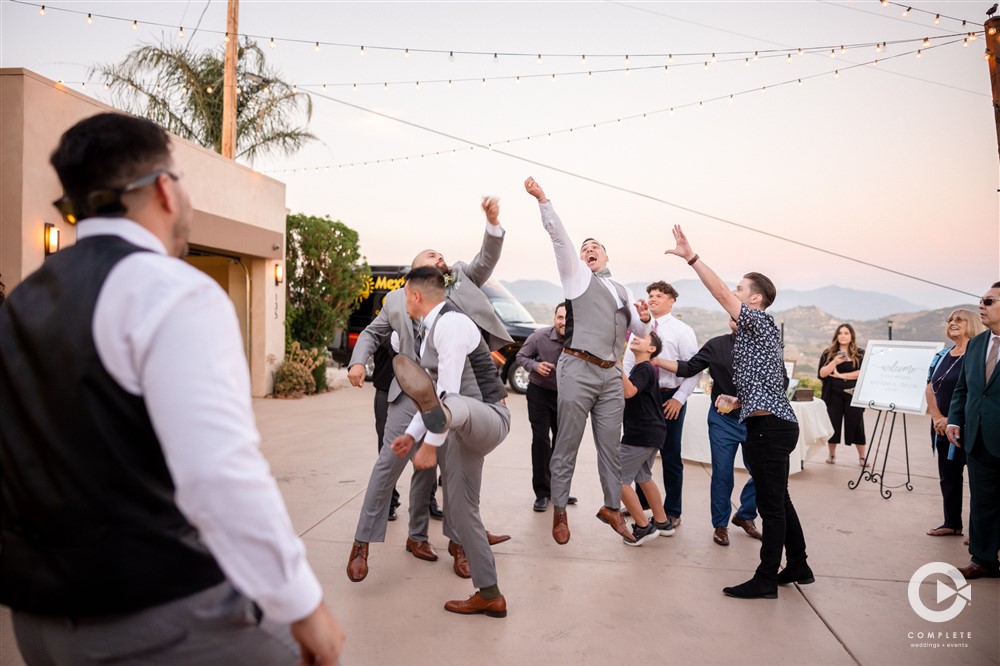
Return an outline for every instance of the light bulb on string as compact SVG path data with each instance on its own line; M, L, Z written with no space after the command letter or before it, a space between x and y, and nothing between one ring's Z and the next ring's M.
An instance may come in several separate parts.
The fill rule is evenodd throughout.
M586 55L584 54L582 55L581 56L581 63L585 65L587 61Z
M888 5L888 0L880 0L883 7L884 7Z
M224 36L224 43L228 44L230 41L229 33L227 31Z
M521 78L519 74L518 77L517 75L515 81L518 85L521 81Z
M87 23L89 24L93 24L93 19L92 14L88 13L87 18Z
M46 12L46 8L45 5L42 5L39 10L39 15L41 16L45 16Z
M673 61L673 56L672 54L668 54L668 63L672 63Z
M365 47L362 45L359 50L359 56L364 58L365 54ZM273 37L271 40L272 44L274 43Z
M935 26L940 24L940 14L936 14L934 21Z
M902 15L903 17L907 17L909 14L912 8L908 7L903 11Z
M554 72L551 76L551 81L554 83L556 80L556 75Z
M839 80L840 73L839 75L839 70L835 70L834 74L834 78L838 78Z
M185 36L185 32L183 27L181 26L178 31L178 38L183 40Z
M451 88L453 87L453 83L452 80L448 80L448 87Z
M706 61L704 63L704 69L707 70L709 69L709 63L710 62Z
M207 86L205 90L207 94L212 94L214 91L214 89L211 85Z
M626 67L624 71L624 73L627 77L630 73L630 68Z
M483 78L482 81L482 86L485 87L487 86L487 82L485 78Z
M455 59L453 51L449 51L449 57L448 55L449 62L454 62Z
M416 81L415 86L419 91L420 86L420 82Z
M314 45L314 51L318 53L319 51L320 53L320 44L317 40Z
M734 96L735 95L731 94L729 96L729 102L732 104L734 101Z
M131 26L133 31L137 31L139 26L138 21L134 19Z
M787 55L786 62L790 64L792 62L792 58L790 53Z
M798 49L798 54L800 57L804 55L804 51L801 47L799 48Z
M976 32L971 32L969 36L970 36L970 41L976 41L978 37Z
M628 67L630 60L629 56L627 53L625 56L625 66Z
M836 57L836 53L835 49L831 49L830 56L831 58L835 58Z
M407 47L404 51L404 58L409 58L410 56L410 52L408 48Z
M269 48L273 49L276 48L276 43L273 37L271 37L269 41Z
M717 61L717 58L715 53L713 51L711 58L711 62L714 63Z
M498 53L494 53L493 60L494 64L498 63Z
M966 36L963 40L963 48L967 48L968 46L968 37Z
M386 81L383 85L383 90L386 91L388 90L388 85Z
M876 43L876 52L881 53L883 49L882 48L882 44L880 43Z
M922 51L918 49L915 54L918 59L922 57Z
M750 60L748 56L746 59L745 57L745 66L747 66L747 68L750 64Z
M538 54L536 62L539 64L543 63L542 62L542 55L540 54Z
M325 91L327 90L327 84L325 83L323 84L322 85L322 90Z
M754 61L757 61L759 57L759 55L757 51L755 51L753 58Z
M590 71L588 71L587 76L588 79L591 79L592 77L592 72Z
M926 47L930 46L931 42L930 43L929 37L925 37L922 43L922 47Z

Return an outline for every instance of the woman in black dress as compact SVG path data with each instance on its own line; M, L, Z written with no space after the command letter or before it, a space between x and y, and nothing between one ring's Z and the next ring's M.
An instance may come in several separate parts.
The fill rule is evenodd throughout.
M856 445L860 465L865 466L865 447L866 443L863 418L864 408L851 406L853 389L856 385L865 351L857 346L855 331L851 325L846 323L839 325L829 347L823 352L819 364L818 376L822 381L821 399L825 402L834 431L833 436L828 440L829 454L826 464L836 464L836 446L840 443L842 432L845 445Z
M932 450L937 452L940 484L943 498L944 518L943 524L926 532L931 536L961 536L963 532L963 502L964 468L966 464L965 448L956 448L952 459L948 459L949 443L944 433L953 392L962 370L967 343L984 330L979 316L969 310L959 309L951 313L947 319L945 333L953 345L941 351L933 360L928 378L926 393L929 414L932 420Z

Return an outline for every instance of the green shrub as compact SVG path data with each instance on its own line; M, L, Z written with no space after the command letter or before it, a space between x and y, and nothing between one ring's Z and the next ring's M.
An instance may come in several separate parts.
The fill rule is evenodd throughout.
M319 369L323 371L322 391L326 389L325 374L326 357L324 351L317 349L303 349L298 341L294 341L291 345L282 364L275 370L275 379L274 392L275 397L299 398L305 395L317 393L318 387L315 373Z
M821 396L822 384L819 379L808 377L799 378L799 388L808 388L812 390L815 397L819 398Z

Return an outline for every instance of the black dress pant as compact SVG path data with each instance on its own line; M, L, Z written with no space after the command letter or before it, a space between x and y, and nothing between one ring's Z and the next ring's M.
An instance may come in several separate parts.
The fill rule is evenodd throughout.
M532 458L532 484L536 499L551 497L550 482L550 463L554 442L558 431L557 410L557 391L544 388L530 382L526 394L529 420L532 432L531 454Z
M747 439L744 445L744 457L756 486L758 510L763 522L763 536L760 551L760 562L754 578L770 586L775 586L783 548L786 552L788 567L805 563L806 557L806 546L801 525L788 492L789 458L792 451L796 448L799 430L798 424L785 420L773 415L766 415L746 418Z
M854 396L837 389L831 389L823 396L831 422L833 426L834 432L828 443L833 444L840 444L842 432L844 444L866 444L864 428L864 408L850 406Z
M993 456L986 448L983 438L983 433L980 429L976 442L967 458L969 470L970 494L970 543L969 550L972 561L993 571L1000 569L1000 561L997 554L1000 549L1000 457Z
M950 445L946 437L933 434L936 450L941 491L943 499L944 527L959 530L963 530L963 501L964 469L967 462L965 449L956 447L955 453L952 460L947 459Z

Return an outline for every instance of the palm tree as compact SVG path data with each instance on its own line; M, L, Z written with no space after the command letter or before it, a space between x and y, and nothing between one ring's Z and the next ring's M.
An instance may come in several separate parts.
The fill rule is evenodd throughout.
M193 53L178 45L160 43L140 46L127 55L121 63L95 66L90 72L104 78L109 87L114 104L125 111L149 118L174 134L221 152L223 102L224 46L220 53L209 50ZM294 126L290 118L304 107L307 123L312 113L312 99L280 79L276 71L266 67L264 53L256 43L246 40L238 46L237 69L236 154L248 162L267 154L293 154L316 137L304 128Z

